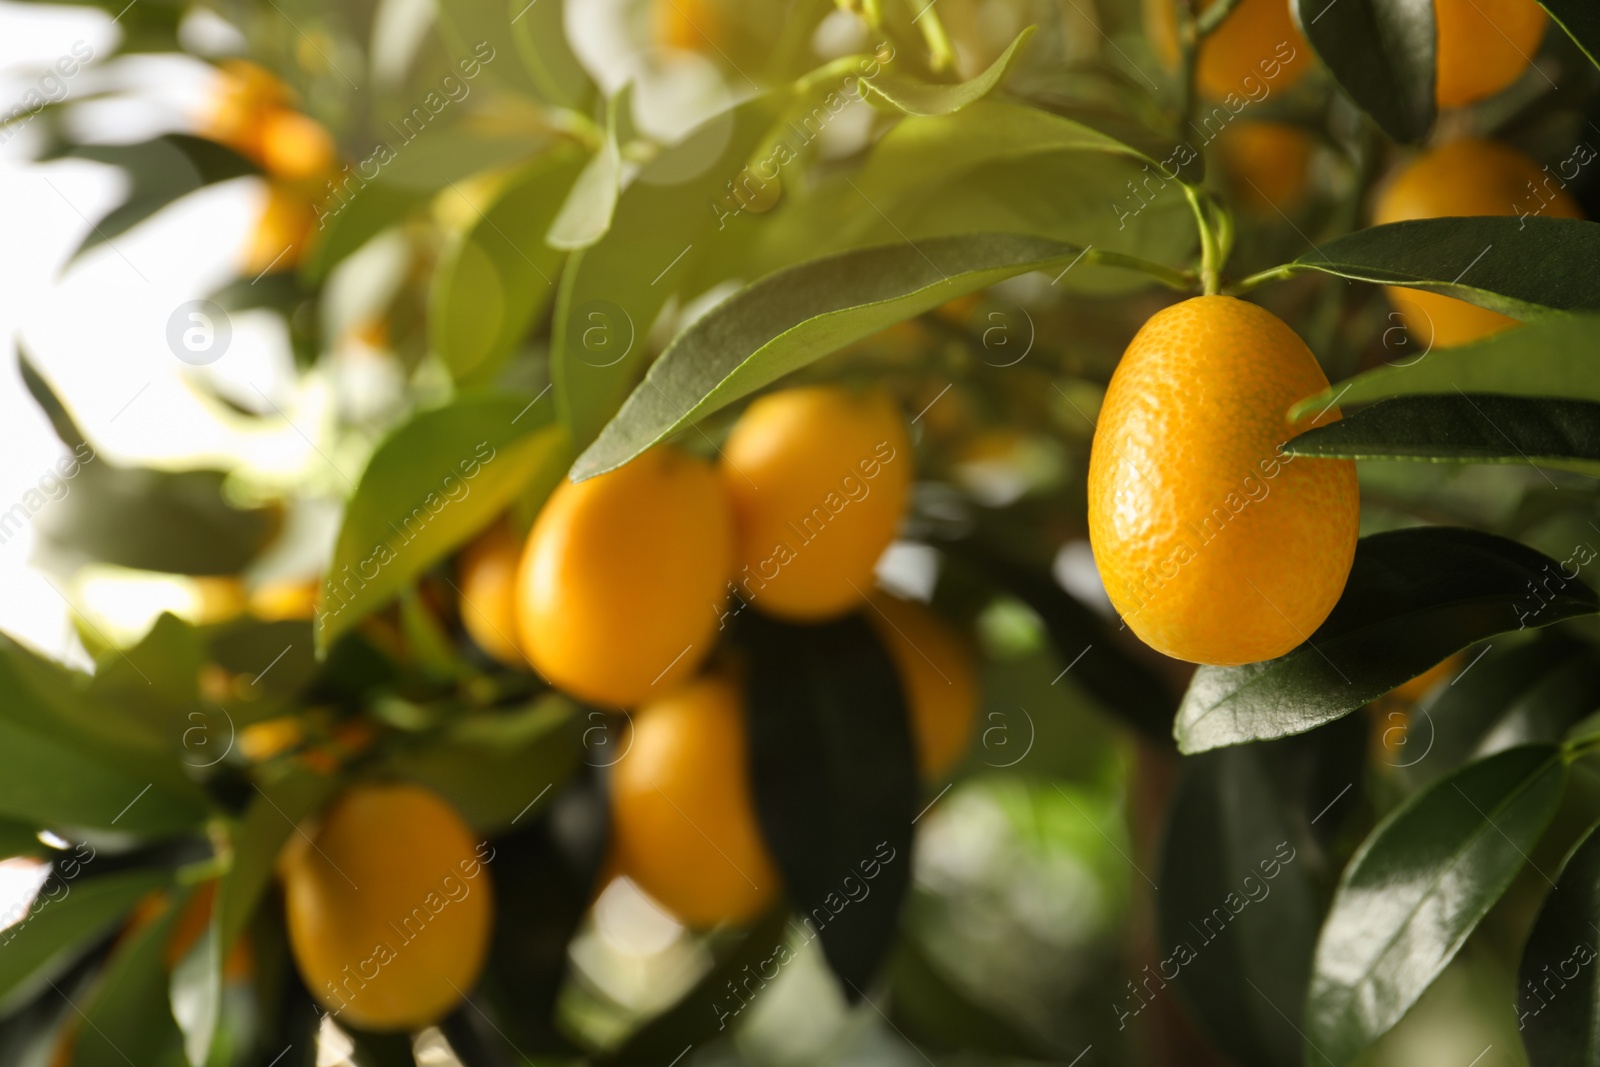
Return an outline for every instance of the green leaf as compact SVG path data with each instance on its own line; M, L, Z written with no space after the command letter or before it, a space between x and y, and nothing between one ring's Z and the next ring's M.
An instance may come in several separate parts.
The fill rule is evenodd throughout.
M151 140L129 144L80 145L73 147L67 155L116 166L126 175L130 186L126 200L92 225L77 248L67 260L67 266L88 251L119 236L186 195L206 185L257 172L255 166L233 150L210 140L186 134L166 134Z
M299 824L320 810L339 785L338 780L301 767L292 767L280 778L258 782L241 819L230 831L231 863L219 882L213 914L218 965L246 927L271 882L276 858Z
M490 523L546 464L566 461L560 430L550 425L551 404L531 395L497 392L461 396L444 406L420 412L392 432L376 449L347 507L327 579L319 593L316 636L320 655L365 615L383 606L418 576Z
M994 1057L1039 1062L1052 1061L1055 1052L1044 1038L1020 1020L1011 1019L966 993L956 975L947 973L911 935L901 939L890 962L891 1004L888 1010L894 1027L916 1046L936 1053L985 1054Z
M277 533L275 514L266 509L245 510L230 505L223 491L226 473L213 470L166 471L116 467L85 443L76 450L76 473L64 480L71 490L32 518L40 535L64 551L129 568L192 575L232 575L244 569Z
M495 835L536 816L540 809L533 804L551 797L578 767L584 723L569 700L557 695L548 695L525 709L456 716L440 734L424 736L394 751L387 764L397 776L414 780L442 795L480 834Z
M618 198L610 229L597 243L570 256L562 280L553 327L552 374L557 407L575 450L590 443L634 383L647 356L646 336L668 300L681 289L699 261L718 244L733 240L719 223L722 199L776 121L789 94L770 92L712 117L643 167Z
M1586 0L1539 0L1541 5L1593 63L1600 67L1600 10Z
M597 91L590 78L571 50L566 33L563 4L557 3L540 3L535 0L509 0L513 40L527 72L543 98L553 104L586 113Z
M1202 180L1204 158L1189 146L1136 145L1038 108L990 97L948 116L905 119L874 143L858 172L839 176L805 196L784 200L755 235L750 278L830 253L907 240L985 232L1008 232L1052 239L1164 263L1190 260L1197 236L1181 182ZM1090 258L1057 277L1054 286L1076 292L1123 292L1154 284L1146 275L1099 265Z
M584 167L569 191L545 238L552 248L570 250L586 248L600 240L610 227L620 190L622 162L619 144L619 127L631 113L633 85L625 83L607 102L607 126L601 146Z
M1293 0L1297 19L1313 47L1345 92L1394 139L1406 143L1419 143L1427 137L1435 117L1435 20L1432 0Z
M1593 338L1600 332L1600 315L1573 314L1557 316L1505 331L1471 344L1432 351L1368 371L1299 402L1291 409L1294 419L1321 409L1336 399L1342 405L1360 404L1389 397L1424 394L1487 393L1527 397L1557 397L1600 402L1600 360L1595 355Z
M1590 673L1594 652L1588 644L1545 630L1533 641L1509 647L1498 641L1461 668L1453 682L1426 695L1408 715L1393 712L1394 725L1405 724L1405 745L1391 760L1414 790L1476 757L1524 742L1559 740L1560 732L1529 736L1527 727L1538 721L1569 721L1591 708L1572 708L1573 697L1583 704L1583 695L1570 687L1575 672ZM1507 743L1490 743L1495 734L1507 737Z
M1575 461L1600 461L1600 403L1556 398L1531 398L1460 392L1447 395L1424 395L1389 399L1347 415L1338 421L1311 430L1290 441L1284 450L1293 455L1361 459L1402 459L1440 462L1531 463L1541 460L1593 470Z
M1517 747L1467 767L1420 793L1383 821L1360 847L1341 878L1319 940L1306 1010L1307 1063L1320 1056L1342 1067L1393 1026L1438 976L1518 873L1561 802L1567 769L1554 745Z
M1519 969L1516 1005L1519 1028L1532 1067L1593 1067L1600 1064L1600 967L1596 967L1596 923L1600 921L1600 836L1592 827L1567 855L1553 890L1545 899L1526 942Z
M1299 1025L1321 914L1311 867L1316 859L1301 854L1305 845L1298 820L1310 815L1290 809L1269 776L1271 761L1282 758L1285 743L1227 748L1184 761L1184 776L1174 797L1162 847L1159 898L1161 976L1172 975L1221 1049L1241 1067L1266 1067L1297 1062L1302 1042ZM1114 1006L1120 1021L1143 1012L1143 1000L1119 995Z
M1301 733L1345 715L1432 667L1449 655L1493 635L1600 611L1600 598L1582 582L1558 578L1547 599L1530 591L1544 586L1560 564L1519 543L1474 530L1448 527L1420 527L1377 534L1361 539L1345 590L1334 610L1305 644L1274 660L1236 667L1199 667L1179 708L1174 730L1181 750L1189 754L1222 746Z
M142 869L99 877L64 879L59 873L53 874L20 923L0 932L0 1014L7 1013L38 994L65 971L93 942L108 932L146 893L169 884L172 878L168 870ZM92 855L81 866L94 862Z
M1293 269L1318 271L1344 278L1442 293L1522 320L1549 317L1552 311L1600 310L1600 223L1576 219L1488 216L1411 220L1367 228L1336 239L1294 261Z
M398 221L427 197L427 189L382 179L372 181L350 179L341 183L339 193L317 205L317 229L309 243L299 271L303 279L314 284L324 278L332 268L385 229Z
M72 674L43 660L5 638L0 638L0 691L7 695L0 703L0 816L45 826L102 828L140 835L171 835L187 832L203 824L210 810L204 795L186 778L179 763L151 742L143 731L84 698Z
M88 1003L81 1005L82 1013L72 1048L71 1067L125 1067L129 1063L154 1065L173 1061L175 1054L181 1058L181 1036L167 1003L164 954L176 920L182 911L189 894L178 894L168 901L163 913L129 933L119 944L96 981Z
M1038 27L1028 25L1013 41L999 57L984 71L968 81L953 85L931 83L909 76L885 71L872 78L861 78L858 83L869 100L905 114L917 116L944 116L960 110L988 95L1000 85L1025 44L1033 35Z
M429 297L430 343L458 381L482 381L493 375L553 299L563 255L545 243L545 234L560 202L583 166L581 150L569 143L542 154L509 178L499 195L472 226L451 241L435 273Z
M857 613L822 625L786 625L755 614L740 620L739 639L748 656L747 694L750 768L755 813L790 903L843 983L845 996L853 1004L875 980L896 940L900 909L911 884L912 823L920 803L908 708L896 670L867 620ZM863 893L842 904L852 883Z
M1016 275L1067 263L1083 250L1073 246L1017 235L987 234L942 238L842 253L774 273L744 288L694 322L670 344L601 435L575 462L570 477L581 480L621 466L659 441L740 398L844 346L964 294Z

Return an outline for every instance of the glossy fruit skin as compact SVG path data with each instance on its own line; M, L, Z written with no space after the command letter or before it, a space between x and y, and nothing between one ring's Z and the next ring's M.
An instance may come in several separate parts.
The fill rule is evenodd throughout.
M450 1012L476 982L485 959L493 912L493 888L486 864L493 857L450 806L432 792L412 785L355 785L342 794L310 833L312 839L294 835L279 862L285 890L290 948L307 989L340 1021L373 1031L414 1030L431 1024Z
M909 501L914 459L905 422L892 400L882 393L854 394L840 386L790 388L758 399L741 416L724 444L719 470L736 515L738 537L734 586L738 598L767 614L792 621L815 621L835 617L857 608L872 586L875 563L892 540Z
M968 748L979 703L979 689L972 650L944 620L921 603L903 600L880 591L873 593L864 615L877 634L893 662L906 698L918 770L924 781L933 782L950 772Z
M1561 187L1560 180L1517 149L1499 142L1476 138L1461 138L1428 150L1402 168L1379 194L1374 210L1375 225L1424 218L1531 214L1563 218L1583 218L1576 201ZM1386 291L1410 331L1437 348L1469 343L1518 324L1515 319L1461 300L1427 291L1388 287Z
M1359 514L1355 466L1351 461L1293 458L1278 453L1279 445L1301 431L1339 418L1336 408L1291 426L1285 415L1292 403L1327 387L1327 380L1307 347L1284 322L1259 307L1231 297L1202 295L1152 315L1130 343L1110 382L1093 438L1088 483L1089 540L1112 605L1141 639L1168 656L1199 663L1233 665L1271 659L1301 644L1330 612L1343 589L1353 559Z
M1538 51L1548 23L1548 15L1535 0L1434 0L1437 35L1436 103L1442 108L1463 106L1498 93L1515 82L1530 65L1531 57Z
M774 898L779 879L762 838L755 815L747 767L745 710L739 685L726 677L704 676L635 712L628 747L613 769L610 781L614 847L619 870L688 925L702 928L754 920Z
M627 708L672 689L691 676L714 643L726 596L733 549L733 521L729 502L715 471L708 464L672 446L661 446L612 471L579 483L564 482L545 504L526 542L517 579L518 630L522 647L536 669L553 684L589 702Z
M1227 127L1217 142L1236 203L1257 214L1276 216L1277 211L1292 213L1303 205L1309 191L1313 155L1316 145L1314 137L1302 127L1287 123L1241 120Z
M1264 93L1285 89L1298 82L1312 66L1311 48L1290 12L1289 0L1240 0L1221 25L1201 42L1195 83L1205 97L1223 102L1231 94L1243 100L1265 99ZM1176 69L1180 55L1176 4L1183 0L1143 0L1145 26L1157 54L1169 69ZM1216 0L1200 0L1197 6L1202 12ZM1217 130L1208 129L1206 137L1216 136Z
M507 524L499 523L464 549L459 561L460 616L467 633L478 646L505 665L525 669L528 662L517 639L517 574L524 546Z

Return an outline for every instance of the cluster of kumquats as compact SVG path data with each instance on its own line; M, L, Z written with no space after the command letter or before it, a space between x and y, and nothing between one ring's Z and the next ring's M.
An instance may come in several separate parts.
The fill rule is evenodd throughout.
M870 622L904 686L918 768L928 782L950 771L967 747L979 697L975 665L962 637L926 607L875 588L874 569L908 507L913 477L912 445L902 413L886 394L824 385L781 390L754 401L734 426L714 464L674 445L661 445L617 470L555 489L524 538L502 521L469 545L457 559L461 622L474 643L511 670L534 670L554 687L596 708L627 714L622 758L608 771L613 821L610 875L626 875L688 925L705 928L750 920L773 903L779 883L756 820L746 768L744 699L739 658L718 639L738 613L751 609L788 622L817 623L859 612ZM352 786L280 856L293 954L311 992L338 1018L369 1030L411 1030L439 1019L473 986L486 954L494 908L485 852L461 817L435 794L410 784ZM431 918L429 937L397 945L394 926L424 899L446 900L445 876L461 889ZM257 725L241 741L271 751L286 739L261 737ZM281 596L267 610L295 608Z
M1261 307L1227 296L1207 294L1165 309L1150 318L1134 337L1112 377L1097 424L1089 472L1089 535L1107 595L1131 629L1154 648L1179 659L1222 666L1272 659L1304 641L1329 614L1343 589L1354 555L1360 508L1353 462L1292 460L1280 447L1290 436L1340 417L1332 405L1290 426L1280 414L1329 385L1311 352L1289 326ZM1516 214L1522 204L1551 217L1582 217L1577 205L1544 168L1510 145L1470 136L1443 140L1401 166L1380 189L1371 216L1375 225L1425 218ZM1547 16L1534 0L1436 0L1439 107L1462 107L1502 91L1523 73L1546 28ZM1203 95L1219 99L1236 92L1285 41L1295 57L1272 72L1285 85L1303 76L1314 61L1308 44L1283 0L1242 0L1198 51L1197 84ZM1311 151L1307 132L1282 124L1242 123L1219 141L1224 163L1267 207L1289 209L1306 188ZM1509 317L1440 294L1392 287L1388 296L1421 350L1463 344L1516 325ZM1159 53L1176 62L1175 8L1163 0L1149 0L1147 29ZM1258 502L1243 500L1244 479L1270 486ZM1228 538L1216 538L1224 521L1231 528Z
M510 669L535 671L553 687L593 706L630 713L626 755L610 770L614 872L626 875L689 925L747 921L769 905L778 881L754 813L746 766L743 686L737 656L718 641L731 616L748 608L788 622L820 622L860 611L873 625L903 681L920 772L929 781L949 771L967 746L978 695L973 663L961 637L925 608L875 589L874 567L910 503L913 451L902 415L887 396L819 385L774 392L751 403L711 462L668 443L607 474L557 488L524 538L504 522L467 547L458 560L461 621L474 642ZM1206 294L1155 313L1135 335L1111 380L1096 426L1088 483L1090 539L1109 598L1137 635L1159 651L1192 662L1236 665L1275 657L1303 642L1338 601L1353 559L1360 509L1352 462L1290 459L1279 446L1295 433L1340 416L1334 407L1289 426L1281 413L1329 384L1311 352L1289 326L1256 304ZM474 984L487 948L493 901L484 852L461 817L435 795L411 785L367 785L350 789L281 857L294 955L312 993L344 1019L370 1029L411 1029L437 1020ZM282 85L259 67L231 64L208 133L262 165L273 189L250 262L258 270L302 246L311 221L309 192L331 166L334 148L324 128L291 108ZM1579 208L1533 161L1506 144L1468 136L1428 147L1387 180L1371 213L1375 224L1441 216L1511 214L1533 188L1548 214L1576 218ZM1523 71L1545 27L1535 0L1438 0L1438 104L1457 108L1501 91ZM1282 85L1301 77L1315 61L1284 0L1242 0L1200 51L1197 82L1204 96L1225 97L1279 41L1292 41L1297 59L1283 64ZM1219 144L1227 170L1265 204L1289 209L1306 191L1314 140L1292 124L1243 121ZM1419 339L1436 346L1461 344L1514 324L1500 315L1436 294L1395 289L1389 296ZM390 950L392 919L440 893L442 875L464 889L433 915L441 933ZM1233 516L1237 531L1212 543L1199 531L1247 475L1272 483L1271 493ZM1147 26L1159 53L1177 60L1174 4L1149 0ZM662 31L693 46L715 20L684 16ZM261 614L294 614L298 604L272 602Z
M337 149L327 128L294 107L291 91L271 71L245 60L233 59L218 67L219 82L200 128L201 134L233 149L260 167L268 179L268 195L241 263L241 272L253 276L269 270L287 270L297 266L315 224L314 204L334 166Z

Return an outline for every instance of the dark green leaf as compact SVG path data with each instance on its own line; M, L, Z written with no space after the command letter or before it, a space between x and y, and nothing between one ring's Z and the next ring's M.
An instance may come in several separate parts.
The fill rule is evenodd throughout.
M993 1056L1048 1062L1053 1056L1048 1043L1020 1022L1008 1019L967 995L952 976L945 974L914 939L907 936L896 949L890 964L892 996L889 1012L893 1025L917 1046L954 1053L986 1053Z
M388 764L397 775L420 782L446 798L475 829L484 834L497 834L538 813L533 801L549 798L548 790L559 789L577 768L584 724L572 704L563 697L551 695L522 710L456 716L440 734L423 736L395 751Z
M145 869L98 877L63 878L60 873L52 875L21 921L0 933L0 1015L10 1011L47 988L91 943L106 933L147 893L170 884L170 871ZM92 863L92 856L81 865Z
M989 580L1019 598L1041 618L1047 630L1065 675L1107 710L1128 722L1151 740L1165 746L1172 735L1175 702L1149 669L1131 660L1111 638L1105 625L1090 609L1064 591L1045 570L1034 571L973 546L957 544L948 548Z
M1319 940L1306 1010L1307 1063L1318 1055L1341 1067L1390 1029L1427 989L1517 875L1561 802L1567 772L1557 747L1544 745L1511 749L1460 770L1409 800L1375 829L1344 871Z
M1199 667L1180 706L1174 732L1182 751L1197 752L1225 745L1301 733L1353 711L1464 648L1496 634L1600 611L1600 598L1582 582L1557 578L1545 597L1533 593L1561 565L1525 545L1474 530L1445 527L1422 527L1377 534L1361 539L1344 593L1328 618L1305 644L1275 660L1236 667Z
M1522 954L1516 1002L1519 1027L1531 1067L1593 1067L1600 1064L1600 966L1596 966L1596 923L1600 921L1600 836L1592 827L1567 856L1555 886L1543 903Z
M1435 117L1435 24L1433 0L1294 0L1297 19L1315 50L1347 94L1393 138L1405 143L1421 143L1430 131Z
M1226 748L1184 761L1184 775L1174 798L1162 849L1158 901L1160 929L1158 981L1169 980L1180 987L1220 1048L1242 1067L1270 1067L1297 1062L1302 1043L1299 1026L1321 914L1310 864L1294 843L1304 844L1297 816L1273 785L1268 768L1284 751L1283 743ZM1127 995L1116 1000L1119 1020L1142 1012L1145 1002Z
M968 81L953 85L930 83L910 76L885 71L872 78L861 78L859 83L868 99L908 115L925 116L941 116L956 112L989 94L1000 85L1022 48L1035 32L1036 27L1030 26L1023 30L998 58L984 71Z
M99 975L88 1003L81 1005L82 1014L72 1048L71 1067L125 1067L129 1063L155 1065L181 1057L181 1036L169 1009L166 993L165 953L170 935L188 895L179 894L168 900L164 911L124 937Z
M441 259L431 287L429 317L430 343L458 381L481 381L493 375L553 298L563 255L545 242L545 233L584 162L576 146L565 145L537 157L508 179L499 196L467 230L454 239Z
M509 0L513 40L529 75L543 98L553 104L587 113L596 91L591 79L572 51L566 33L563 5L558 3L539 3L534 0Z
M1600 310L1600 223L1577 219L1487 216L1482 217L1422 219L1371 227L1336 239L1294 261L1296 270L1312 270L1350 279L1422 289L1455 297L1523 320L1547 317L1554 311Z
M94 827L147 835L169 835L191 830L203 823L209 811L204 796L185 776L179 763L149 740L140 729L84 699L72 675L0 637L0 691L7 695L0 703L0 813L12 819L56 827Z
M636 381L647 354L646 337L662 309L713 247L733 239L721 218L731 212L721 202L780 115L787 93L761 95L711 118L646 164L618 199L610 230L596 244L570 256L562 279L553 328L552 371L557 407L575 449L589 444Z
M93 224L67 264L104 242L111 241L192 191L210 184L257 172L255 166L231 149L213 141L186 134L166 134L152 140L130 144L80 145L70 150L70 155L116 166L126 174L130 185L127 200Z
M739 291L689 326L668 347L597 440L577 459L570 476L579 481L621 466L656 443L726 405L846 345L957 297L1010 277L1068 263L1083 250L1074 246L1018 235L988 234L939 238L842 253L774 273Z
M1600 401L1600 361L1596 357L1593 340L1600 330L1600 315L1575 314L1558 316L1499 333L1474 343L1424 353L1372 369L1298 403L1291 409L1294 418L1320 410L1336 399L1342 405L1360 404L1389 397L1420 394L1491 393L1528 397L1560 397L1572 400Z
M1452 394L1392 398L1346 415L1338 421L1311 430L1290 441L1285 450L1294 455L1364 459L1403 459L1453 462L1533 463L1537 461L1600 461L1600 403L1556 398L1531 398L1460 392Z
M867 621L858 615L813 627L784 624L753 615L741 621L740 634L749 654L748 690L750 767L757 818L792 905L812 937L819 937L826 957L853 1001L873 982L897 936L900 907L911 882L912 821L918 806L918 786L907 708L894 667Z
M1458 767L1476 753L1482 756L1485 739L1504 721L1547 706L1544 697L1546 680L1566 674L1575 662L1588 661L1592 653L1584 643L1545 631L1537 640L1505 648L1499 640L1462 666L1451 683L1426 695L1408 715L1392 712L1390 727L1404 725L1405 746L1390 759L1415 789ZM1532 740L1555 740L1560 735Z
M494 887L498 900L517 900L517 906L498 908L489 960L472 1005L465 1005L440 1025L465 1062L475 1064L517 1064L525 1057L574 1053L572 1042L558 1031L555 1011L569 968L568 947L594 900L600 868L607 856L608 815L605 788L598 775L586 770L552 791L553 798L517 821L512 833L494 838ZM467 1058L475 1045L487 1054Z
M688 1049L724 1031L731 1019L740 1012L743 1003L728 992L730 984L748 981L748 973L764 974L767 968L787 963L793 954L785 943L789 918L785 909L777 909L759 921L674 1007L643 1025L617 1049L596 1059L609 1067L643 1067L669 1063Z
M299 273L309 282L319 281L337 264L387 227L395 223L427 196L427 189L397 183L387 179L366 181L358 176L342 180L338 187L338 193L317 207L317 229L302 261Z
M1600 10L1586 0L1540 0L1541 5L1583 51L1593 63L1600 67Z
M445 406L420 412L392 432L376 449L347 507L326 582L319 593L316 638L321 653L367 614L388 602L414 579L491 522L546 464L566 460L560 431L550 425L553 410L547 398L499 391L458 397Z
M255 786L245 813L230 833L231 865L219 882L214 910L213 926L217 933L219 960L224 958L244 929L271 882L274 863L284 843L292 836L299 823L316 813L333 793L339 780L297 766L285 772L282 778L267 780Z

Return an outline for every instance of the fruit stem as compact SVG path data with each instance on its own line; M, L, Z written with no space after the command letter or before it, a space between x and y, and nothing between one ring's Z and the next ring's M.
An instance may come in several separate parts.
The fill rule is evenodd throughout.
M1240 0L1218 0L1196 16L1196 37L1202 39L1216 30L1238 4Z
M955 56L953 44L935 8L935 4L929 0L913 18L914 22L918 23L929 50L930 65L935 72L942 72L953 69ZM913 4L922 3L924 0L911 0Z
M1299 272L1300 268L1291 263L1254 273L1225 289L1226 295L1239 295L1249 291L1265 283L1287 279Z
M1080 258L1088 262L1140 271L1171 289L1182 292L1191 291L1197 279L1193 271L1182 271L1145 259L1111 251L1091 248L1082 254Z
M1222 263L1221 249L1216 235L1209 220L1198 189L1185 183L1182 188L1194 213L1199 233L1201 246L1200 279L1204 295L1217 295L1221 290L1220 274Z

